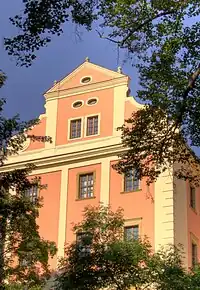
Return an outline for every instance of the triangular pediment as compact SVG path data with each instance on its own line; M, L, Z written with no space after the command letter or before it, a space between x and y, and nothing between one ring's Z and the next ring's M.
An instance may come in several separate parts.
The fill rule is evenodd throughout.
M120 72L116 72L100 66L92 63L88 61L85 61L71 73L59 81L54 84L54 86L49 89L45 94L51 93L56 91L65 90L73 88L77 88L79 87L101 82L106 82L106 81L118 78L124 77L125 75ZM84 83L83 81L86 77L89 81Z

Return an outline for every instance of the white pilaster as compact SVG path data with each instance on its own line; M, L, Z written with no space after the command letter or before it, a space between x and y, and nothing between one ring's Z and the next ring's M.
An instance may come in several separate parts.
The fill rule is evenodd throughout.
M64 255L64 247L66 231L66 221L67 207L67 203L68 185L68 167L66 166L62 169L61 180L61 188L60 199L59 216L58 235L58 251L57 253L58 257L63 257Z
M105 158L107 159L102 159L101 164L101 179L100 196L100 202L105 205L108 205L109 203L109 199L110 181L110 164L111 158Z
M155 184L154 208L155 210L154 216L155 240L155 251L159 250L160 246L165 246L169 244L174 244L174 193L173 184L172 169L161 174Z

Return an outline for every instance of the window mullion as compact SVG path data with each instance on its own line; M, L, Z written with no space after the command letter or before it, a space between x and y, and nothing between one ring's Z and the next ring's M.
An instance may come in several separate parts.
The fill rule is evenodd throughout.
M88 184L89 179L89 175L87 175L86 184L86 195L88 198L88 186L89 182Z
M78 136L78 120L76 120L76 136Z
M94 127L95 129L95 118L94 116L92 120L93 128L92 126L93 132L93 136L95 132L95 131Z

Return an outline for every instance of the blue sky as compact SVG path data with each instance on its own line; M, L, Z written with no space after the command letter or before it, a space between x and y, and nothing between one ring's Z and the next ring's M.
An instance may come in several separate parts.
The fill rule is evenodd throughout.
M137 83L136 71L129 63L123 64L126 56L121 51L119 58L116 45L105 40L99 38L96 32L88 32L81 28L82 38L81 40L76 37L76 27L69 22L65 27L65 31L63 35L59 37L54 37L52 43L46 48L41 49L35 62L30 68L17 67L14 59L9 57L3 46L3 37L8 37L15 34L16 30L9 22L9 17L19 13L22 8L22 0L3 0L0 12L0 39L1 43L0 50L0 68L6 73L8 78L5 86L1 91L1 97L6 97L7 101L5 112L7 116L12 116L19 112L22 119L26 120L37 117L40 113L44 112L44 99L43 94L47 88L53 85L54 80L58 80L70 72L84 61L85 57L89 56L91 62L104 66L110 69L116 70L119 65L123 67L123 72L129 75L132 78L131 87L133 93Z
M123 72L131 77L131 91L133 96L138 86L137 72L132 66L130 61L123 63L126 58L125 54L122 50L119 55L115 44L99 38L96 31L88 32L81 28L81 40L76 35L76 26L70 23L65 25L64 35L57 37L55 36L49 46L40 50L37 59L30 68L17 67L15 60L9 57L3 46L3 38L16 34L16 30L9 21L9 17L14 16L23 9L22 0L4 0L1 4L0 17L0 67L6 74L8 78L6 84L0 92L0 97L4 97L8 100L5 109L6 116L12 116L19 113L22 120L28 120L37 117L44 112L44 100L43 93L53 84L54 80L58 80L69 73L84 61L85 57L88 56L92 62L101 65L110 69L117 70L117 66L122 66ZM195 151L200 155L200 149Z

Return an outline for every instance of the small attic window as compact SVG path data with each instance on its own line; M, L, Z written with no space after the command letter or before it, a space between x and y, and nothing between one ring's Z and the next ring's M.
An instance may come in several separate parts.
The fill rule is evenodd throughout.
M91 82L91 77L90 76L86 76L82 78L80 82L84 84L86 84L90 82Z
M72 105L73 108L79 108L83 106L83 101L75 101Z
M87 101L87 105L91 105L90 106L94 105L98 102L97 98L92 98Z

